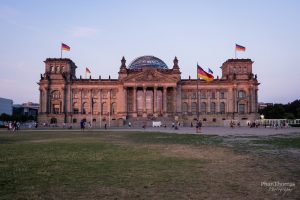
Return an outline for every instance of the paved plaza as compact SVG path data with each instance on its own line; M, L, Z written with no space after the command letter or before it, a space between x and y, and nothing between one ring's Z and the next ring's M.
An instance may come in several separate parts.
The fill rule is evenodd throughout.
M163 128L165 127L146 127L145 129L132 127L133 128L126 127L122 128L118 127L117 128L113 127L109 127L106 130L104 129L91 128L93 129L86 128L85 131L92 131L96 132L109 131L127 131L156 132L174 133L183 134L202 134L207 135L230 136L259 136L282 135L296 135L300 134L300 128L292 128L294 127L286 128L277 128L279 129L271 128L267 128L261 127L257 128L241 127L229 128L231 127L202 127L201 133L196 133L196 127L180 127L176 130L170 127ZM54 128L49 128L27 129L22 129L21 132L32 131L67 131L82 131L78 128L70 129L64 129L57 127ZM7 129L1 129L0 131L7 131Z

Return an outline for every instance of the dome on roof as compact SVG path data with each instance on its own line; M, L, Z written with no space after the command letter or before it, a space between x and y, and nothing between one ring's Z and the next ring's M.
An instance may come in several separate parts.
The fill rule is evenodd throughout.
M134 69L132 70L139 69L140 69L144 67L151 67L161 69L168 69L168 66L160 59L156 57L152 56L142 56L133 60L129 65L128 69Z

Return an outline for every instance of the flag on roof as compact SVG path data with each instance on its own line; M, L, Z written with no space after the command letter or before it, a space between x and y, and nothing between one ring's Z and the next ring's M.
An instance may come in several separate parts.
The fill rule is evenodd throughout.
M67 45L63 43L61 45L61 50L68 51L70 51L70 47Z
M240 45L236 44L235 50L238 51L243 51L243 52L247 49L245 47Z
M90 75L91 71L89 70L90 69L86 67L86 73L89 73Z
M209 67L208 69L208 73L213 74L213 72Z
M203 67L200 67L197 63L197 78L202 79L208 81L212 81L214 80L214 76L213 75L208 73L201 68Z

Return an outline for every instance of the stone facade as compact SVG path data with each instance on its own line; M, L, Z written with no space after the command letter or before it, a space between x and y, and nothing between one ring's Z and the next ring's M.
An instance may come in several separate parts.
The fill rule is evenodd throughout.
M40 123L57 124L67 123L73 126L79 126L79 121L83 119L91 123L93 127L103 127L105 123L109 126L121 126L126 124L130 121L134 126L143 123L150 125L152 121L161 121L167 124L177 121L184 125L189 125L199 118L203 121L204 125L224 125L233 120L238 121L243 125L258 118L257 109L257 94L259 82L252 72L252 66L253 62L249 59L230 59L222 64L222 77L210 82L194 79L181 79L181 74L177 58L175 57L173 66L170 70L162 60L152 56L145 56L135 59L127 68L126 59L122 58L118 79L104 79L100 77L96 79L89 78L85 79L76 77L76 65L71 59L49 58L45 61L45 73L41 75L39 83L40 99L40 104L38 120Z

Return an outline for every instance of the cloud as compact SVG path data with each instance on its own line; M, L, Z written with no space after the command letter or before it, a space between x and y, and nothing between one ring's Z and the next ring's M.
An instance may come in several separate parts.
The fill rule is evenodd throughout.
M71 30L69 31L72 36L76 38L89 38L95 36L100 31L97 29L92 27L78 26L76 27L71 28Z
M13 7L12 7L5 5L0 5L0 22L14 26L18 28L25 29L32 31L37 31L39 30L37 27L27 24L21 22L22 19L24 19L24 17L21 12Z

